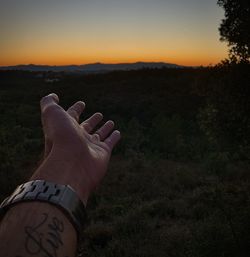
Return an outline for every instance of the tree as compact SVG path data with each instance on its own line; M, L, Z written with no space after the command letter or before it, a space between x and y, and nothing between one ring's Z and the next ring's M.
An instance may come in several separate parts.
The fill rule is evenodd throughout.
M230 48L229 55L230 59L236 62L249 62L250 58L250 0L218 0L218 5L224 8L225 12L225 18L223 19L219 29L221 37L221 41L227 41Z

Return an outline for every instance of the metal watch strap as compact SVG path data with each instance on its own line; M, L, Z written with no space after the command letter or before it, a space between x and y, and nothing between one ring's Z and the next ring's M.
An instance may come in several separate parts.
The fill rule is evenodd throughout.
M42 180L35 180L19 185L11 195L4 200L0 206L1 213L6 211L10 207L20 202L29 201L38 201L47 202L52 204L62 209L76 229L78 234L82 233L83 228L86 221L86 213L84 205L75 192L69 185L62 185Z

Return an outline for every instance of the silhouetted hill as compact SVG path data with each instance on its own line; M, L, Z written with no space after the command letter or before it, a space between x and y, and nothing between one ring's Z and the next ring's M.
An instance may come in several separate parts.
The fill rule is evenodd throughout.
M161 62L137 62L135 63L129 63L109 64L99 63L80 65L72 65L60 66L38 65L34 65L32 64L28 65L24 65L10 66L0 67L0 70L12 70L33 71L42 71L65 72L74 72L93 73L104 72L122 70L136 70L146 68L154 69L155 68L183 68L184 66L173 64Z

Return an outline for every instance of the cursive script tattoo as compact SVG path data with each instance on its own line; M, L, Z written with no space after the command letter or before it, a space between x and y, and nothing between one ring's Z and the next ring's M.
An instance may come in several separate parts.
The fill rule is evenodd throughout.
M26 226L25 229L26 238L25 241L25 248L27 252L32 255L36 255L41 254L45 257L57 257L57 251L59 247L63 245L61 234L64 230L64 226L62 221L60 221L57 217L53 217L49 220L49 216L47 213L43 213L42 220L37 225L31 226Z

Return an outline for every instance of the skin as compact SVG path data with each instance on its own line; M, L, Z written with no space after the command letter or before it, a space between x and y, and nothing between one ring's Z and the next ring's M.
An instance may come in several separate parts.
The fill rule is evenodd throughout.
M112 150L120 139L120 132L114 129L114 121L108 121L100 128L97 131L96 128L103 118L102 113L96 113L80 124L79 119L85 107L84 102L79 101L72 105L68 110L64 110L59 104L59 97L55 94L51 94L41 99L41 113L45 142L44 160L32 176L30 180L40 179L48 181L71 186L86 206L89 197L91 193L100 183L106 172ZM77 244L77 237L75 229L63 212L53 205L34 201L27 203L20 203L10 209L0 223L0 256L56 256L58 257L75 256Z

